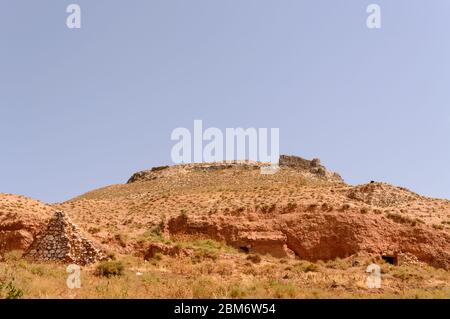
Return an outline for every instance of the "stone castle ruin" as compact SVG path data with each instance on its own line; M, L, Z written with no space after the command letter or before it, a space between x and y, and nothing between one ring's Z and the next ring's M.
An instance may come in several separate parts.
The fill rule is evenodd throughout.
M35 238L33 242L25 253L24 257L39 261L56 261L80 265L84 265L94 263L100 260L106 259L106 255L99 249L95 247L93 243L79 233L77 226L73 224L63 211L57 211L50 220L47 225Z

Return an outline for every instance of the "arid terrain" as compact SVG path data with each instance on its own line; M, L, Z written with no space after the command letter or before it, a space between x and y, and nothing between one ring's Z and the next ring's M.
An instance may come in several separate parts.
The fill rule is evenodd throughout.
M273 174L261 174L261 167L268 164L245 162L194 164L160 167L134 174L125 184L114 185L91 191L66 202L51 205L17 195L0 194L0 297L49 298L365 298L450 298L450 201L425 197L403 188L376 181L356 186L349 185L337 174L329 171L316 159L310 161L294 156L281 156L279 170ZM82 264L80 289L69 289L66 284L68 263ZM381 267L381 287L373 290L367 287L367 266L373 263Z

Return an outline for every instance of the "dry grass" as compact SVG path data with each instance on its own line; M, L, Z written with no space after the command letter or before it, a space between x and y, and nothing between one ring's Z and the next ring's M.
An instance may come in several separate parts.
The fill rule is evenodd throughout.
M31 264L10 253L0 267L0 296L5 297L21 291L24 298L392 298L448 298L450 294L450 277L449 272L425 266L413 265L394 266L382 263L382 289L366 289L366 267L373 260L363 256L327 262L314 263L290 259L281 260L265 256L257 263L247 260L248 255L237 253L228 253L214 243L202 243L196 245L215 253L221 258L212 259L207 256L178 258L162 256L150 262L130 256L121 256L119 262L122 268L120 276L98 276L98 269L100 264L82 268L81 277L82 289L68 289L66 285L67 274L65 266L60 264Z
M0 297L20 297L22 292L24 298L277 298L450 298L450 272L419 265L394 266L382 264L383 280L381 289L366 289L366 267L373 261L368 257L354 257L314 263L292 259L277 259L265 256L243 254L223 244L203 238L186 238L171 236L171 242L193 251L192 255L181 257L157 256L148 262L132 256L138 243L170 241L164 235L165 222L173 217L203 214L207 217L216 214L235 216L256 210L262 216L276 212L282 214L302 210L311 212L311 216L325 212L341 211L345 213L357 212L363 214L385 216L401 223L423 223L432 230L449 232L450 228L450 201L422 198L402 189L386 188L394 197L374 201L374 193L362 188L363 195L347 196L354 187L347 185L336 185L308 178L294 170L285 169L274 175L261 175L258 170L239 171L231 170L208 172L197 171L181 176L170 176L150 181L111 186L93 191L67 202L50 206L23 198L6 195L0 197L0 219L17 213L50 214L53 208L63 209L80 228L85 230L124 266L120 276L98 276L97 265L82 268L82 288L73 290L66 288L67 273L64 264L31 264L10 253L0 265Z
M383 214L399 223L424 224L437 229L450 232L450 224L444 223L450 219L450 201L429 199L399 188L384 184L354 187L343 184L331 184L324 181L308 178L301 173L290 169L284 169L273 175L261 175L258 169L251 170L227 169L207 172L195 171L167 176L153 180L106 187L92 191L65 203L54 205L56 208L65 210L76 224L89 231L93 238L109 246L114 244L121 253L127 253L127 244L142 240L162 241L161 231L165 221L182 214L188 216L204 213L210 216L217 214L230 215L238 215L253 211L270 214L281 207L285 214L302 208L313 213L336 211L354 211L363 214ZM367 203L381 203L382 207ZM120 238L121 234L126 234L128 238Z

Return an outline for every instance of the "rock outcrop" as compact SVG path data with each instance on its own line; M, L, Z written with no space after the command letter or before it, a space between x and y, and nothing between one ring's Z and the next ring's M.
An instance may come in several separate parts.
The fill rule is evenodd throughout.
M338 174L328 171L318 159L308 160L299 157L282 155L279 162L279 168L275 174L261 174L261 168L269 163L241 162L201 163L159 167L134 174L126 185L115 185L90 192L59 207L79 216L99 216L97 222L103 225L103 229L110 229L109 212L114 210L125 228L129 224L136 225L128 228L131 243L135 240L140 252L150 258L158 252L170 255L178 253L176 247L167 246L151 246L146 250L139 242L145 230L157 227L169 239L177 240L187 234L186 238L208 238L222 241L244 252L266 254L283 258L295 255L299 258L312 261L342 258L361 253L372 254L394 260L406 254L430 265L450 269L450 201L423 197L404 188L377 182L356 186L346 185Z
M175 176L182 176L189 173L198 172L210 172L230 169L241 170L258 170L262 166L268 165L268 163L264 163L249 161L223 161L225 162L203 163L180 164L173 166L166 166L154 167L149 170L140 171L132 175L127 182L127 184L138 182L155 180L161 178Z
M40 261L56 261L81 265L89 264L106 258L105 254L95 247L93 243L86 238L81 236L77 228L62 211L57 211L48 223L44 230L39 233L24 255L24 257Z
M300 207L294 211L281 208L277 208L271 214L254 212L250 214L244 213L238 215L191 216L179 216L168 221L168 229L171 234L183 233L192 235L201 234L216 240L224 241L228 244L243 251L251 253L269 254L275 257L287 257L292 254L304 260L314 261L348 257L356 253L364 252L380 256L395 256L406 253L415 256L418 260L439 268L450 269L450 236L444 232L437 232L421 225L399 224L383 216L372 214L362 214L356 211L346 211L308 212Z
M425 199L424 197L412 192L405 188L393 186L385 183L375 182L370 182L372 183L356 186L347 192L347 197L350 199L359 201L369 205L372 205L380 207L384 207L397 206L404 203L407 203L413 200L421 200Z
M224 170L246 170L244 171L258 170L262 167L271 165L270 163L258 162L246 160L236 160L234 161L229 161L209 163L201 163L183 164L172 166L167 166L155 167L149 170L141 171L132 175L127 182L128 184L137 182L154 180L160 178L172 176L183 175L192 172L210 172ZM316 178L332 182L343 183L343 180L339 174L330 171L320 163L320 159L307 160L297 156L281 155L279 159L279 166L283 169L289 168L304 173L307 177Z
M333 182L342 183L344 182L341 176L334 172L329 171L325 166L321 165L320 159L316 158L311 160L307 160L297 156L281 155L279 161L280 167L288 167L292 169L299 170L306 173L318 178Z
M51 216L52 208L38 201L22 196L7 194L0 194L0 259L4 254L14 250L18 250L25 251L33 241L35 236L44 225L47 219Z
M275 224L267 224L264 220L258 221L250 221L245 218L239 217L230 218L224 216L208 218L189 218L185 216L179 216L168 221L168 230L170 234L178 234L180 233L192 235L205 235L212 239L225 242L229 245L234 247L244 252L252 253L269 254L275 257L286 257L290 253L286 246L287 239L286 235L274 228Z

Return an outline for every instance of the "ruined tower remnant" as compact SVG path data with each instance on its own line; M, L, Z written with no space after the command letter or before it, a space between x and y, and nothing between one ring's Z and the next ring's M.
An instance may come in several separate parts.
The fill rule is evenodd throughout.
M26 252L24 256L39 261L57 261L82 265L93 263L100 260L106 259L105 254L95 247L91 241L80 235L77 226L73 224L63 211L57 211L49 221L47 225L36 237Z

